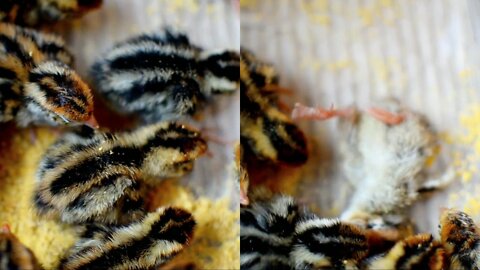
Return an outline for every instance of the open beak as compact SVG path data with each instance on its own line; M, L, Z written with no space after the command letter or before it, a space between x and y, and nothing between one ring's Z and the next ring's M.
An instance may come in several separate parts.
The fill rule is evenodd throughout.
M97 129L99 128L99 125L93 114L92 114L90 118L86 121L85 120L84 124L92 128Z

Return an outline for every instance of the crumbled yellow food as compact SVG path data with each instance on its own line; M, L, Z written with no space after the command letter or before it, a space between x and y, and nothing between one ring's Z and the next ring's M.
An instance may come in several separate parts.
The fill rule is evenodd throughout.
M358 15L360 18L364 26L370 26L373 24L375 16L379 14L375 13L377 12L377 10L371 7L362 7L358 9Z
M0 223L9 225L13 233L18 237L21 242L31 249L45 269L55 269L59 262L60 257L75 241L75 233L71 227L37 216L32 206L32 197L34 188L36 168L43 152L54 139L55 135L49 129L35 129L35 136L28 129L20 130L2 125L0 129Z
M451 164L454 168L458 177L461 181L462 186L458 190L449 195L449 199L448 203L449 207L459 208L469 214L475 219L480 217L480 203L477 195L480 191L480 187L477 183L479 176L477 167L480 161L480 105L476 104L467 110L460 118L460 124L463 131L459 134L443 134L442 140L454 147Z
M300 1L300 6L302 11L304 11L307 16L312 23L321 24L319 25L328 26L331 22L330 17L328 13L329 9L329 1L325 0L318 0L314 1Z
M233 211L230 208L230 199L224 198L215 201L205 197L196 198L190 191L183 187L178 185L172 180L167 180L162 183L154 193L161 193L161 196L154 196L151 206L153 208L169 205L180 207L189 211L193 214L197 224L194 234L194 238L189 247L172 260L171 264L192 263L199 269L237 269L240 265L239 214L239 210Z
M472 77L473 76L473 72L472 69L467 68L462 70L458 73L459 77L463 80L466 80Z
M197 0L162 0L167 7L170 12L174 13L180 11L187 11L193 13L195 13L199 11L199 1Z
M35 139L29 129L20 130L2 125L0 129L0 225L5 223L10 225L12 232L28 247L32 250L42 266L46 269L56 269L62 255L73 245L77 238L73 228L55 221L45 219L36 215L32 206L32 198L34 187L36 169L44 151L55 139L55 133L48 129L35 129ZM174 260L193 262L198 269L233 269L238 268L240 247L239 238L239 211L229 210L230 200L224 199L216 201L203 197L197 199L184 188L176 185L174 181L167 181L158 188L162 191L153 199L157 205L173 205L181 207L192 212L198 224L191 245Z
M458 151L453 154L453 164L456 168L457 174L464 182L468 182L475 177L477 171L476 167L480 159L480 106L474 106L460 117L460 123L465 132L458 135L451 135L449 142L455 146L459 147Z

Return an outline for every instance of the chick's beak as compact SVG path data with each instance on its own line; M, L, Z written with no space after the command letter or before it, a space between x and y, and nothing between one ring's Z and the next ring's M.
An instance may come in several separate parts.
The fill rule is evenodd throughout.
M243 205L249 205L249 199L247 193L248 195L248 183L241 182L240 185L240 204Z
M84 124L92 128L97 129L99 128L99 125L96 119L93 114L92 114L89 119L84 122Z

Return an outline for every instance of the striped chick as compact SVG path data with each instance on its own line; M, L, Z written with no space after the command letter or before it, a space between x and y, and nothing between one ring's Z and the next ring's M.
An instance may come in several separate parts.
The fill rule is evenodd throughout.
M129 132L115 134L98 132L91 132L76 134L68 134L49 148L40 164L37 175L38 179L35 198L35 206L40 213L49 216L58 216L63 222L74 223L93 221L104 223L127 223L144 215L142 196L145 186L158 184L158 179L179 177L191 171L193 167L194 160L206 151L206 143L200 136L199 132L186 126L175 123L164 122L148 126Z
M401 269L404 270L438 270L447 269L445 250L443 248L441 244L433 239L432 235L428 234L420 234L418 235L410 236L394 245L391 250L384 254L369 259L364 263L365 269L370 270L382 269L389 270Z
M130 269L143 270L154 269L160 265L164 264L188 245L193 235L193 231L196 223L190 213L178 208L168 207L170 208L161 208L130 224L121 226L91 224L86 226L80 239L71 249L61 263L60 269L68 270L107 269L125 270Z
M440 231L441 241L450 260L450 269L461 270L480 270L480 236L479 231L472 218L463 212L451 209L447 209L442 214L440 220Z
M274 196L270 201L255 202L247 207L242 207L240 217L241 228L240 235L241 248L240 255L240 269L292 269L289 257L292 243L292 237L296 223L300 216L298 207L293 198L286 196Z
M237 89L239 84L239 57L237 52L229 51L217 51L213 52L205 51L191 43L186 35L166 30L161 34L146 34L131 38L116 45L92 66L92 74L95 78L99 94L119 113L137 115L145 122L150 123L165 120L177 119L183 116L195 114L213 94L231 93Z
M313 215L309 215L297 222L294 236L293 247L290 256L293 263L296 269L357 269L358 262L365 257L369 251L369 246L366 232L354 225L341 222L336 219L320 218Z
M56 36L47 34L5 23L0 23L0 122L14 121L22 127L32 124L53 126L77 124L87 124L93 127L98 126L93 115L93 100L90 89L87 85L70 66L73 62L73 56L65 47L64 41Z

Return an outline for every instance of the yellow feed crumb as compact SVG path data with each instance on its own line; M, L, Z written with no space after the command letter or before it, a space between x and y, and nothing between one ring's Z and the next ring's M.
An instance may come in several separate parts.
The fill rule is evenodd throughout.
M37 165L45 149L55 138L51 130L45 129L35 129L36 139L31 136L30 130L19 130L7 125L2 125L0 135L0 222L9 224L13 233L18 237L21 242L31 249L44 269L55 269L59 262L60 257L76 240L73 229L66 225L61 225L54 221L41 218L36 215L32 206L32 199Z
M243 8L254 8L256 6L257 2L256 0L240 0L240 7Z
M477 167L480 161L480 105L477 104L468 109L460 118L460 124L463 132L459 134L442 134L442 140L450 145L454 147L451 164L454 168L458 177L462 184L457 191L449 195L448 206L458 208L464 211L476 219L480 219L480 203L477 195L480 191L480 185L478 185L478 180L479 176Z
M373 23L376 14L376 10L370 7L362 7L358 9L358 15L360 18L364 26L371 26Z
M459 76L462 80L466 80L471 78L473 75L473 73L472 69L470 69L466 68L466 69L461 70L458 75L459 75Z
M315 1L301 1L300 4L301 10L303 10L311 22L314 23L325 26L328 26L331 22L330 16L328 15L329 1L325 0L319 0Z
M475 220L480 220L480 202L477 195L480 191L480 186L475 186L470 188L461 190L453 193L449 195L448 202L449 207L457 208L465 212L471 216Z
M199 11L199 1L197 0L163 0L163 1L167 6L168 10L173 13L176 13L181 10L183 11L187 11L193 13L195 13Z
M460 124L464 131L462 134L445 136L447 142L457 147L458 149L453 155L453 165L454 165L458 175L464 182L468 182L475 178L477 170L476 167L480 159L480 106L474 106L467 111L468 112L460 117Z
M154 197L150 205L152 209L161 206L170 205L180 207L191 212L197 223L193 240L189 247L173 259L171 264L192 263L199 269L237 269L240 264L239 215L239 210L233 211L229 208L230 200L225 198L215 201L205 197L195 198L193 194L185 188L177 185L175 180L166 180L152 193L160 195Z

